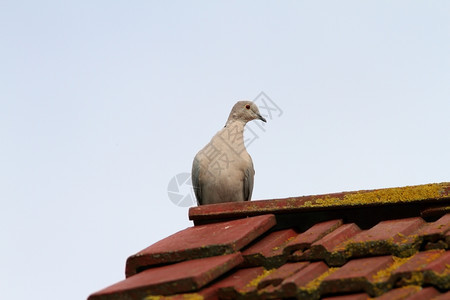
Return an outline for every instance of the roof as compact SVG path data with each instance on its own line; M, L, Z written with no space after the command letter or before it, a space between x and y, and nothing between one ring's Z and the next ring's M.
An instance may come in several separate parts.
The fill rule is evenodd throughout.
M257 201L208 205L190 208L189 216L195 225L174 234L129 257L126 262L126 279L88 296L88 300L137 299L276 299L290 298L305 299L354 300L375 297L379 299L450 299L450 182L406 187Z

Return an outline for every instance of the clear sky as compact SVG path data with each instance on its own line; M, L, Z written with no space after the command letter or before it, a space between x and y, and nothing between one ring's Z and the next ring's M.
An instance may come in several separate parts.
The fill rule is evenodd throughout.
M258 136L248 148L256 168L253 200L450 181L450 1L159 1L7 1L0 2L0 231L2 243L0 250L0 293L2 299L56 299L79 300L98 290L123 279L126 258L166 236L192 225L188 218L188 208L172 203L168 193L169 183L177 175L190 172L193 157L225 123L232 105L240 99L254 100L262 91L278 108L261 130L259 120L248 124ZM185 184L179 189L180 194L190 193Z

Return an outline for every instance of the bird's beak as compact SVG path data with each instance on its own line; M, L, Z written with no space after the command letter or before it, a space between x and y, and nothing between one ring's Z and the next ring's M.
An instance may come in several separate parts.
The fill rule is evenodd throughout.
M266 122L267 122L266 119L259 114L258 113L258 117L261 121Z

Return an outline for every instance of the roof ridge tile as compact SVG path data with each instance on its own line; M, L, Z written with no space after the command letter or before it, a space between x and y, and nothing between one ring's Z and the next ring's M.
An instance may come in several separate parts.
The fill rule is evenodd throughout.
M339 209L363 207L370 207L388 205L402 205L414 203L436 203L443 204L441 200L450 200L450 182L444 182L442 183L428 184L412 186L367 190L316 195L266 200L256 200L248 202L234 202L193 207L189 208L189 218L195 222L203 222L207 220L213 220L231 218L236 218L270 213L277 214L284 214L315 211L322 210Z

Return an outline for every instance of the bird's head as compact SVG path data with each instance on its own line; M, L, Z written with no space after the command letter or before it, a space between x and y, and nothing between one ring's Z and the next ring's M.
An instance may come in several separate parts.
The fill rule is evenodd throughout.
M242 121L246 123L252 120L258 119L266 123L266 119L262 116L261 115L258 108L255 103L254 103L250 101L238 101L233 107L230 113L227 123L233 120L237 120Z

